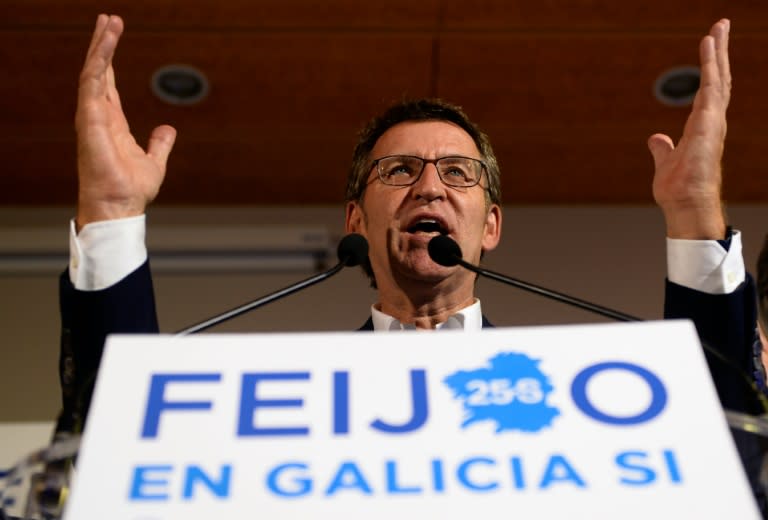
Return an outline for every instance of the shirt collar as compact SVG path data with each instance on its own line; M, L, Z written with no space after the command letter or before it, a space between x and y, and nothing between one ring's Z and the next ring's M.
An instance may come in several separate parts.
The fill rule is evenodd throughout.
M444 322L437 325L436 329L474 331L478 331L482 329L482 314L480 300L475 298L474 302L451 316ZM408 330L417 330L413 324L403 324L397 319L387 314L380 311L372 305L371 310L374 332L388 332Z

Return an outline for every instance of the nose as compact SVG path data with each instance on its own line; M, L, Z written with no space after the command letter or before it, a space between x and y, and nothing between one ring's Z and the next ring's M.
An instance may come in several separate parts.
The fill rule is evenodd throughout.
M439 176L436 165L432 163L426 163L422 172L417 182L412 185L412 190L415 198L422 198L428 201L444 198L446 185L442 182Z

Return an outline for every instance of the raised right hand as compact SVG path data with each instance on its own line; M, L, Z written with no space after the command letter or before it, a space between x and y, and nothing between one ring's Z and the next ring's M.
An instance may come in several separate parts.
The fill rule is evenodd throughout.
M147 205L155 198L164 179L167 160L176 138L176 129L167 125L159 126L152 131L146 150L136 143L122 109L116 86L112 60L125 24L120 17L101 14L98 18L79 81L78 101L75 122L77 136L78 190L77 224L78 230L90 222L128 217L143 214Z
M676 146L669 136L662 134L653 134L647 141L655 163L655 173L653 183L654 198L664 213L668 238L708 240L718 240L726 237L726 217L721 196L722 174L722 160L727 127L726 114L731 92L731 76L728 51L730 20L722 19L713 25L709 33L701 41L699 48L701 67L701 83L694 100L692 110L686 122L682 136Z

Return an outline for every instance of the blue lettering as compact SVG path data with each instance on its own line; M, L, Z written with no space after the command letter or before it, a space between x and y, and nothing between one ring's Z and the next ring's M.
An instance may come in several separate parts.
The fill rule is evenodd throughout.
M428 407L426 377L426 371L422 369L411 370L412 416L408 422L402 425L394 425L386 423L379 419L377 419L370 424L373 428L386 433L405 433L417 430L424 425L428 417Z
M441 459L435 459L431 461L432 472L433 486L433 490L436 492L442 492L445 490L444 477L443 465Z
M422 492L422 488L418 486L405 487L401 487L398 482L397 475L397 463L394 461L386 461L385 470L387 485L387 492L395 494L417 494Z
M600 422L616 425L634 425L649 421L657 416L665 407L667 400L667 395L665 387L659 378L647 369L631 363L621 362L605 362L588 367L577 374L572 383L571 390L573 401L580 410L590 417ZM650 388L652 395L652 400L647 409L637 415L624 417L613 416L603 412L594 407L588 398L586 388L591 377L605 370L624 370L635 374L643 378Z
M664 450L663 454L667 467L669 473L670 479L673 483L678 483L682 482L682 478L678 467L674 453L670 450Z
M290 462L274 467L267 476L267 486L274 494L288 498L302 497L308 494L312 491L312 481L310 477L304 476L304 472L309 468L306 464L295 462ZM291 470L299 470L299 474L289 479L290 487L284 487L279 483L283 473Z
M346 462L341 464L337 472L325 492L326 496L331 496L341 489L356 489L364 494L368 495L372 494L372 490L359 469L354 462Z
M345 434L349 433L349 376L348 372L342 371L333 373L333 389L334 403L333 414L334 434Z
M166 501L170 498L167 492L168 480L163 476L172 470L172 465L151 465L149 466L138 466L134 468L134 473L130 493L130 500ZM154 486L159 488L156 493L152 494L146 488L150 486ZM151 473L159 473L161 478L151 479Z
M151 379L149 393L141 437L146 438L157 437L159 426L160 413L164 410L209 410L213 407L211 401L201 401L171 402L165 400L165 391L166 385L172 382L182 383L199 382L218 382L221 378L221 373L203 373L199 374L152 374Z
M474 491L491 491L498 488L499 486L498 482L492 481L485 483L480 483L474 482L469 479L469 471L474 464L482 464L491 466L495 466L495 462L493 459L481 457L474 457L466 460L460 464L457 470L457 478L462 485L467 488Z
M554 483L561 482L571 482L579 487L586 487L585 483L575 470L562 455L553 455L550 458L539 485L539 489L545 489Z
M308 427L259 427L255 425L255 414L257 408L294 407L303 407L303 399L259 399L256 394L258 383L262 381L284 381L309 380L310 376L309 372L290 372L282 373L276 372L274 373L243 373L238 430L238 436L299 435L306 435L310 432Z
M625 475L618 480L622 484L636 486L640 486L649 484L656 480L656 474L651 468L642 464L648 457L648 453L641 451L629 451L618 454L615 459L617 465L621 468L633 471L637 474L633 479ZM635 461L631 459L640 459Z
M183 493L184 500L191 500L194 496L194 492L195 484L203 485L217 497L223 498L228 496L230 487L231 477L231 464L221 465L221 473L217 480L207 474L203 469L198 466L192 465L187 468L184 480Z
M525 489L525 480L522 465L522 461L519 457L515 456L510 459L512 474L513 482L516 489Z

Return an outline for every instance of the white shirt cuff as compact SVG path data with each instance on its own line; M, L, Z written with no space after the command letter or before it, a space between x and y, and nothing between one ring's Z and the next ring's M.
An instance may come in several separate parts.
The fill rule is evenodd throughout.
M727 294L733 292L745 279L745 267L742 251L741 233L735 230L732 235L730 247L727 252L716 240L688 240L667 238L667 264L669 281L688 288L711 294Z
M89 223L77 234L74 219L70 221L70 251L69 274L72 283L77 290L92 291L104 289L113 285L121 280L142 265L147 260L147 251L145 243L145 215L134 217Z

